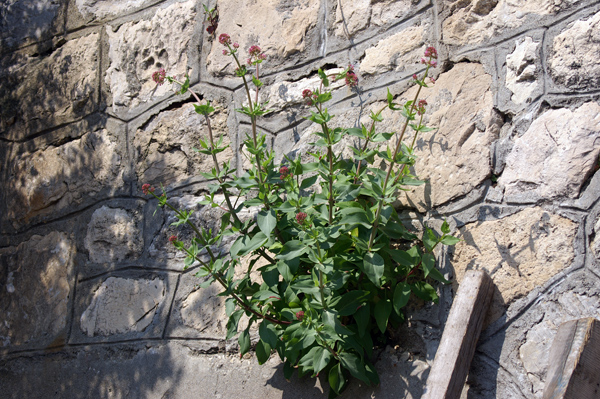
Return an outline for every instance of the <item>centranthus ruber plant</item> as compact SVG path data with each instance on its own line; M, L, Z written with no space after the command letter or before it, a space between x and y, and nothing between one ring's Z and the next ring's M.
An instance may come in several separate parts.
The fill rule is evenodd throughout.
M242 81L248 99L238 111L248 116L251 122L244 143L253 165L239 177L229 162L218 164L216 155L226 149L221 139L215 142L211 126L212 105L189 88L189 80L178 81L161 70L152 75L157 84L168 82L180 84L180 94L189 91L196 100L195 110L206 119L208 136L200 141L197 151L212 157L215 166L204 177L212 182L204 204L225 209L219 231L212 232L195 225L190 218L191 212L177 209L169 203L164 189L160 195L148 183L142 187L144 193L157 198L159 206L171 208L179 218L175 225L188 224L196 234L189 243L172 236L170 240L175 247L186 253L185 267L197 268L197 276L206 280L201 285L220 284L228 318L227 340L238 334L238 324L243 314L249 317L249 323L238 335L240 356L251 349L250 327L258 323L258 340L255 345L256 358L262 365L274 352L283 360L286 379L294 372L315 376L325 373L330 386L329 397L336 397L344 390L351 376L370 384L379 384L378 376L372 361L374 342L384 341L387 330L397 327L404 319L403 311L412 294L424 300L438 301L432 281L448 283L436 267L435 251L439 244L453 245L459 240L450 235L449 225L444 221L440 235L425 225L421 238L405 228L392 204L405 187L423 184L410 173L416 159L413 152L418 134L430 130L422 122L428 104L419 98L422 88L434 81L427 75L436 65L437 51L428 46L423 59L424 73L412 76L418 88L413 99L399 106L388 89L386 105L370 114L370 124L359 127L331 128L332 116L326 105L332 98L330 81L344 81L351 89L357 86L358 78L352 65L333 75L319 69L320 85L304 91L302 95L310 111L305 118L319 126L313 145L316 149L311 162L303 163L300 157L285 157L282 164L276 165L274 152L267 148L265 136L258 131L257 120L269 111L259 95L263 85L259 69L267 58L258 45L251 46L244 58L239 45L224 33L217 37L225 56L232 58L236 74ZM401 113L405 120L396 132L377 132L386 108ZM361 145L351 146L355 156L349 160L335 153L333 146L349 136ZM229 256L221 256L223 238L232 235L237 237L229 249ZM239 216L242 209L257 209L255 217L243 220ZM242 273L241 257L252 258ZM222 194L223 202L216 202L216 193ZM256 268L256 261L262 258L264 266Z

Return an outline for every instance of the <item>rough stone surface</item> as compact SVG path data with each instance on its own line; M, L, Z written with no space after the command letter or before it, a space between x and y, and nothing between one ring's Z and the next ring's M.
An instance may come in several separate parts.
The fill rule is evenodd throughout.
M80 318L80 329L90 337L97 335L106 336L134 331L141 332L150 325L156 313L158 306L165 297L165 287L163 281L157 277L152 280L108 277L94 293L90 304Z
M193 148L200 148L199 138L209 143L208 130L204 116L197 114L190 103L185 103L179 108L166 111L161 113L136 131L133 140L136 162L136 171L140 190L142 184L148 183L159 187L161 183L166 187L171 187L191 178L202 178L199 172L209 172L214 166L212 156L198 153ZM211 105L218 110L211 115L211 128L215 144L223 137L223 145L230 145L227 126L227 110L223 108L221 104L216 102ZM231 147L216 155L220 166L225 162L232 160L233 156Z
M317 46L324 43L317 43L316 30L320 2L307 0L300 0L293 2L282 2L278 0L263 0L258 2L250 0L221 0L219 4L219 32L229 34L232 40L240 45L240 61L245 61L248 48L253 45L259 45L268 57L268 61L265 65L266 71L290 61L289 57L299 53L304 54L309 50L318 51ZM207 59L207 70L209 74L219 77L232 76L236 67L232 57L222 55L223 46L217 40L213 40ZM302 62L307 60L303 57Z
M74 207L97 199L98 194L108 191L114 193L123 190L124 180L124 162L126 148L123 144L124 137L116 137L105 128L85 134L83 137L68 142L62 145L54 145L32 152L23 150L15 157L10 169L6 188L9 194L7 210L5 217L9 218L14 227L18 228L35 218L52 218L57 216L57 212L62 213L72 211Z
M64 343L69 315L68 306L72 288L73 272L76 250L74 244L65 233L53 232L43 236L35 235L15 247L11 247L0 250L0 344L4 347L32 346L43 347Z
M593 231L594 236L590 244L594 256L599 263L600 261L600 219L599 217L594 226Z
M174 87L167 83L159 87L152 79L152 74L163 67L169 76L175 76L183 82L185 73L195 76L190 57L192 48L190 44L194 31L196 15L196 1L174 3L167 7L158 9L152 18L123 24L118 29L106 28L108 36L110 65L106 72L105 81L109 87L112 98L113 112L124 113L141 105L154 102L172 93Z
M126 1L114 0L76 0L75 4L80 13L86 18L91 19L99 19L122 16L131 13L157 2L154 0L130 0Z
M600 153L600 105L594 102L589 102L572 111L565 108L546 111L535 120L524 135L516 139L513 149L507 157L505 169L498 183L505 188L505 199L510 202L528 202L559 197L577 198L582 185L592 171Z
M349 0L340 0L336 9L334 28L335 35L348 38L353 37L358 33L367 29L371 29L389 24L405 18L412 11L411 7L416 2L407 0L396 1L388 0L374 2L370 0L361 0L357 1Z
M528 100L532 101L532 95L540 85L538 79L540 72L536 64L536 59L538 59L538 50L539 43L534 42L531 37L526 37L516 42L516 46L514 51L506 57L507 72L506 73L506 87L513 93L511 100L518 104L522 104Z
M550 73L555 83L572 89L591 90L600 88L600 66L597 61L600 50L600 12L588 18L575 21L565 30L554 38L551 52L549 56Z
M417 64L423 55L424 45L426 41L426 28L422 26L414 26L405 29L380 41L373 47L366 49L364 58L360 66L360 70L361 74L371 75L384 72L391 71L401 72L405 70L407 64Z
M27 0L5 0L0 5L0 37L2 41L3 49L21 45L48 38L50 35L55 33L60 29L61 25L60 17L64 11L64 6L65 2L55 0L40 2L34 2Z
M517 213L499 220L469 224L459 229L461 241L455 247L451 261L456 275L455 284L459 284L466 270L486 270L492 278L497 289L493 298L490 312L488 316L488 322L492 322L500 317L512 302L526 295L536 287L541 286L553 276L570 266L574 258L573 242L578 226L572 221L549 213L540 208L527 208Z
M491 88L491 76L485 73L481 65L461 63L456 65L448 72L441 74L434 85L422 91L421 98L426 100L429 105L424 122L429 126L437 130L421 134L417 139L415 150L417 161L414 168L419 179L428 181L425 185L417 186L399 198L405 206L417 207L421 212L467 194L491 175L491 143L496 140L503 122L493 109L493 102ZM414 88L404 94L403 99L397 102L402 103L408 99L413 99L415 92ZM401 125L400 121L395 129L399 130ZM409 139L411 132L407 132Z
M33 135L44 129L75 120L92 112L96 106L98 89L97 76L99 49L98 43L100 35L96 33L68 41L48 55L30 55L24 51L11 54L1 61L0 82L0 136L13 140L20 140Z
M539 20L541 16L554 15L561 11L581 2L580 0L527 0L523 1L505 0L467 0L455 2L448 6L450 14L442 23L442 38L445 44L456 45L477 44L502 35L508 31L518 29L528 22Z
M123 209L117 209L103 206L94 212L88 225L87 234L85 240L85 247L88 251L90 261L97 263L119 261L139 255L143 249L143 241L140 228L141 222L139 215L135 215Z

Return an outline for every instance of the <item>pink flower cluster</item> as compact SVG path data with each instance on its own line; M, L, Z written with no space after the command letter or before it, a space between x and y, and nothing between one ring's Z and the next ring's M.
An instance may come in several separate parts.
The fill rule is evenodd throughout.
M151 185L146 183L142 185L142 190L145 195L149 195L147 194L152 193L156 190L155 189L154 187L151 187Z
M304 311L298 311L296 314L296 316L297 320L302 321L304 317Z
M419 101L417 107L416 107L418 115L423 115L425 112L425 107L427 104L426 100L422 99L420 100Z
M302 98L305 99L307 105L312 106L315 102L318 96L309 89L305 89L302 93Z
M228 46L232 44L232 41L229 35L225 33L222 33L219 37L219 43L225 46Z
M435 68L437 65L437 61L435 61L438 57L437 50L433 47L431 46L426 48L424 55L426 58L421 58L421 63L429 66Z
M297 222L302 225L307 217L307 214L304 212L298 212L295 217Z
M152 78L154 82L158 84L159 86L163 84L165 80L166 75L166 71L164 69L160 69L152 74Z
M256 45L254 45L249 48L248 52L250 57L247 60L247 64L251 66L260 63L265 60L266 60L266 56L262 51L260 47Z
M354 71L354 66L349 64L348 71L346 74L345 81L346 85L352 88L352 87L356 87L358 84L358 78L355 72Z
M169 237L169 241L173 243L174 242L177 240L177 236L173 235Z
M280 180L284 180L287 177L294 177L292 176L294 175L289 172L289 168L285 166L283 166L279 169L280 175Z

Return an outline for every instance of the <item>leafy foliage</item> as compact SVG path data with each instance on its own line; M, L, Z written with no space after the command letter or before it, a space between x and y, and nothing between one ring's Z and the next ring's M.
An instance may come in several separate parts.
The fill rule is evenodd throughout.
M445 221L439 235L426 225L420 238L405 228L392 204L405 186L424 184L410 173L415 161L413 150L417 133L430 130L422 124L426 102L417 100L430 67L435 66L431 55L422 79L416 79L419 88L414 99L401 105L394 103L394 97L388 90L386 107L371 113L371 126L332 129L328 125L333 117L325 106L332 98L330 80L344 79L353 88L358 81L351 66L340 74L330 75L319 69L321 84L317 90L305 90L303 96L312 108L307 119L320 126L313 145L320 149L309 163L286 157L283 165L275 165L275 154L267 149L265 137L257 133L257 118L269 112L265 103L258 102L258 92L263 85L259 77L259 65L266 57L256 45L250 48L249 70L238 61L237 46L223 33L218 41L227 48L223 54L233 57L248 94L247 104L236 110L250 117L252 129L244 143L254 165L237 179L229 163L218 165L216 155L226 149L221 140L214 142L210 125L210 115L216 110L209 104L195 104L195 110L206 118L209 136L207 140L200 140L198 152L212 156L215 163L211 172L202 174L213 182L210 195L204 204L227 209L218 232L206 231L192 223L189 212L177 210L169 204L164 193L159 197L148 187L144 190L159 199L159 206L167 206L176 212L178 220L175 225L188 224L197 235L188 246L172 236L173 245L187 254L186 267L199 264L198 276L206 279L204 286L213 283L221 285L226 300L227 340L237 335L241 356L251 349L250 326L258 322L259 340L255 348L257 360L262 364L275 352L284 362L284 372L287 378L297 369L300 375L326 373L330 386L330 398L342 393L351 376L371 385L380 383L372 361L373 337L386 333L387 329L403 321L404 310L412 294L426 301L437 302L438 296L433 281L448 283L436 267L435 250L439 244L454 245L459 240L451 235L449 225ZM377 124L383 121L382 111L386 108L401 113L406 121L399 132L377 132ZM358 137L364 145L353 149L355 158L349 161L334 153L333 146L347 136ZM237 238L230 248L230 256L224 259L213 252L223 238L236 233ZM255 218L243 222L238 216L240 210L257 206L261 207ZM236 278L235 268L240 269L241 257L252 256L249 268ZM254 280L251 273L257 259L263 257L267 264L258 268L261 280ZM249 326L238 332L240 318L245 314L249 317ZM409 128L415 132L412 144L404 143L404 135ZM187 80L181 85L181 93L189 91L199 100ZM216 191L225 194L225 204L214 202ZM210 261L203 261L198 254L206 252ZM250 95L249 82L254 85L255 99ZM386 165L385 171L378 164L382 159ZM246 73L253 73L250 82L246 77Z

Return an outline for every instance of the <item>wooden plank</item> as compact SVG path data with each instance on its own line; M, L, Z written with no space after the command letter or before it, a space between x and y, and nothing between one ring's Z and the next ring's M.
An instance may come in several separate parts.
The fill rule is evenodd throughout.
M600 398L600 321L593 318L584 318L563 323L559 328L550 350L549 359L549 365L543 399L595 399Z
M445 328L425 388L423 399L456 399L460 397L486 314L490 304L493 291L493 283L487 272L471 270L466 273L461 283L451 308Z

